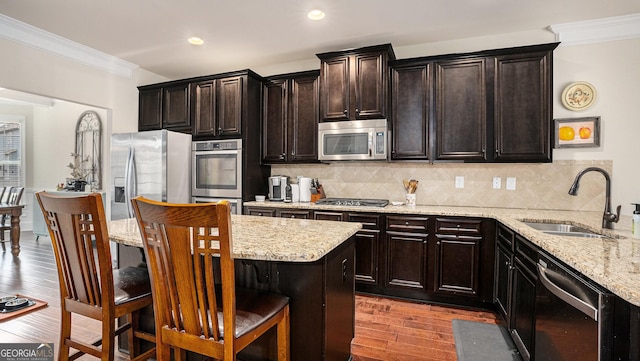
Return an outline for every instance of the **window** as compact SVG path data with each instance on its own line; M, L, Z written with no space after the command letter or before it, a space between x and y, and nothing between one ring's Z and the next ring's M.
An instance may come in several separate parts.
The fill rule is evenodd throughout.
M24 161L24 116L12 115L4 115L0 114L0 187L11 186L15 187L24 186L25 180L23 159Z

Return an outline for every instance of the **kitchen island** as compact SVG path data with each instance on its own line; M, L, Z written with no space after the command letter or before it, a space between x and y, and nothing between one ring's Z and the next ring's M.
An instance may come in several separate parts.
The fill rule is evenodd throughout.
M241 286L281 293L290 297L290 308L291 360L326 360L345 361L350 359L350 344L354 334L355 295L354 290L354 244L353 237L363 226L357 223L272 218L232 215L233 254L236 259L236 281ZM136 219L123 219L109 222L110 239L122 245L139 248L143 247ZM244 360L275 360L275 332L269 332L239 355Z

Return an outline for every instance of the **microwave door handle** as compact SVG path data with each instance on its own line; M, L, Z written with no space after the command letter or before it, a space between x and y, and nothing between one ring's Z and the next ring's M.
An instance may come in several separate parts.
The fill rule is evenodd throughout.
M368 149L370 159L372 156L373 158L373 135L374 137L373 131L370 130L368 136Z

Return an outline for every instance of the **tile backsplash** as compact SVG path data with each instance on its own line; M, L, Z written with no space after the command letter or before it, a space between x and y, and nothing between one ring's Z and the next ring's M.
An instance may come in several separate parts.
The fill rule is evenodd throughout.
M520 208L537 209L601 211L604 203L605 195L605 181L601 174L590 172L582 177L579 194L575 197L568 195L568 191L577 173L584 168L592 166L600 167L612 174L612 161L604 160L593 161L575 160L563 160L542 164L447 164L367 162L339 162L327 164L301 165L271 165L271 175L286 175L295 181L296 176L318 178L328 197L363 198L380 198L403 202L405 195L402 179L417 179L419 183L416 195L418 205L469 206ZM507 178L515 178L515 190L506 190ZM493 189L493 177L501 177L501 189ZM456 188L455 179L459 176L464 177L464 188Z

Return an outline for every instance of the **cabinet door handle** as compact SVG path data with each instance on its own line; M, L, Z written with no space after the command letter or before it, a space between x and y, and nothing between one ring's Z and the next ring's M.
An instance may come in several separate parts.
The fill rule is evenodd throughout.
M343 112L344 115L347 115L348 114L348 110L346 108Z
M218 131L221 135L223 133L223 129L220 127L219 126Z
M282 160L286 159L285 158L285 153L282 153L279 158Z
M356 114L358 114L359 116L360 112L360 111L357 107L355 110Z

